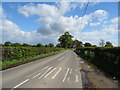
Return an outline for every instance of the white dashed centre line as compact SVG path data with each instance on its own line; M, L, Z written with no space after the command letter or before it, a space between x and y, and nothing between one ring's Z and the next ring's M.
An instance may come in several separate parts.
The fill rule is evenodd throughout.
M66 57L64 56L57 61L60 61Z
M26 80L17 85L10 90L12 90L22 85L28 81L30 80L28 79L26 79Z

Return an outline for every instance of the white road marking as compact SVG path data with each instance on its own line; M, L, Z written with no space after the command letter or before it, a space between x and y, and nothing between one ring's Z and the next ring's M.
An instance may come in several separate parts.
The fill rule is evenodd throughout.
M77 68L76 71L77 73Z
M68 81L70 81L70 77L68 77Z
M22 82L14 87L13 88L12 90L20 86L30 80L28 79L26 79L26 80Z
M46 69L50 66L46 66L45 68L42 69Z
M89 64L88 67L89 68L90 68Z
M34 78L40 75L42 73L39 73L32 78Z
M61 67L56 74L51 78L54 79L61 70Z
M50 66L47 66L45 67L39 71L36 72L25 77L27 78L43 70L48 68Z
M69 71L69 68L68 68L66 73L63 79L63 83L64 82L66 78Z
M53 72L56 68L55 68L52 70L47 74L46 75L44 78L45 78Z
M76 82L78 82L78 75L76 75Z
M42 76L38 78L40 79L53 67L50 67L50 69L49 67L45 73L41 75Z
M62 59L60 58L58 61L60 61Z
M66 57L64 56L57 61L60 61Z
M70 69L70 75L72 73L72 69Z

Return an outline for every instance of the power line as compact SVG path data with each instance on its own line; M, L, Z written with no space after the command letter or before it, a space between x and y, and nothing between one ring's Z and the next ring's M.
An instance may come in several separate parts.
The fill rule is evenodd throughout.
M84 18L86 17L84 17L87 11L89 3L89 0L88 1L84 10L85 10L84 14L83 15L82 23L81 26L83 26ZM81 29L82 29L82 28L81 27Z

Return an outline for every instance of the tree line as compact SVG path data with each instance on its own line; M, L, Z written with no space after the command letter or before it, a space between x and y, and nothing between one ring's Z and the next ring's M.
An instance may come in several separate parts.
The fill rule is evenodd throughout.
M9 41L4 43L4 44L1 45L3 46L12 46L17 47L18 46L33 47L52 47L67 48L72 48L87 47L97 47L97 45L92 45L91 43L87 42L83 44L83 42L76 39L77 40L73 40L74 37L72 35L71 36L69 32L66 32L58 38L58 42L59 42L56 46L52 43L51 43L44 45L40 43L39 43L35 45L30 45L26 43L21 44L19 43L13 43L9 42ZM113 47L112 43L108 41L106 43L105 41L101 39L100 44L99 42L100 47Z

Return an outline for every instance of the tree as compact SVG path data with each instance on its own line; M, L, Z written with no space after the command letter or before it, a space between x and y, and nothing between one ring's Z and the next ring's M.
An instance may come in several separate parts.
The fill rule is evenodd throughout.
M23 45L21 45L26 47L27 46L32 46L26 43L23 43Z
M55 46L60 48L61 46L61 44L59 43Z
M86 43L85 42L84 47L90 47L93 46L89 43Z
M105 45L105 43L103 39L101 39L99 45L102 47L106 46Z
M112 43L111 43L108 41L107 40L105 47L113 47Z
M5 41L4 46L11 46L13 44L10 42L6 42Z
M49 47L50 46L46 44L45 47Z
M50 47L54 47L54 44L50 43L49 46Z
M93 45L92 47L97 47L97 45Z
M39 47L43 47L44 46L40 43L39 43L35 46Z
M82 42L78 40L74 40L73 45L74 48L82 47L83 42L82 44Z
M72 41L73 36L68 33L70 32L65 32L64 35L61 35L58 40L60 42L61 46L61 47L66 48L72 48L73 46L73 39Z
M21 44L19 43L13 43L12 46L18 47L16 46L21 46Z

